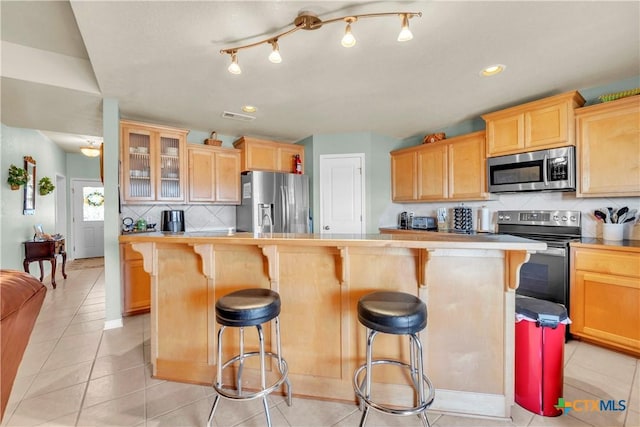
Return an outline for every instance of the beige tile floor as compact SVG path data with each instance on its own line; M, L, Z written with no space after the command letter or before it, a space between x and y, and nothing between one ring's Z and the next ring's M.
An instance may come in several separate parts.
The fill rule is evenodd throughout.
M124 318L124 328L104 331L104 276L102 267L70 271L66 280L59 278L57 289L49 289L18 373L2 426L204 426L214 395L213 388L152 379L150 375L149 315ZM429 413L430 424L435 427L460 426L633 426L640 427L640 363L637 359L576 341L566 344L564 396L566 400L591 399L626 400L627 410L618 412L576 412L552 418L535 415L515 405L512 420L490 420ZM360 413L354 404L295 399L292 407L288 407L280 396L270 397L273 426L358 426ZM216 426L266 426L260 400L243 403L222 400L215 418ZM366 426L420 426L418 417L392 417L373 412Z

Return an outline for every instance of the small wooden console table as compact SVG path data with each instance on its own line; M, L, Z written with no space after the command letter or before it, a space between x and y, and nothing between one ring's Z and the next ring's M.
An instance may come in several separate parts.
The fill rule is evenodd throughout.
M67 278L65 270L66 261L65 240L63 237L55 240L37 241L35 240L23 242L25 247L25 258L23 264L25 272L30 273L29 268L29 264L36 261L39 263L40 271L40 281L43 282L43 261L50 261L52 266L51 279L52 288L56 288L55 276L57 260L56 261L57 255L62 255L62 274L65 279Z

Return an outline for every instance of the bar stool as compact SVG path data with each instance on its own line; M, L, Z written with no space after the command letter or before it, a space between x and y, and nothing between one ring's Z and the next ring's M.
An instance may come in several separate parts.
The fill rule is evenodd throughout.
M285 383L287 388L287 404L291 407L292 400L290 383L288 379L288 366L281 354L281 345L279 323L279 318L281 303L279 294L268 289L246 289L227 294L217 301L215 307L217 321L221 326L218 333L217 364L217 373L216 380L213 386L217 393L212 406L208 420L207 426L211 427L215 411L221 397L233 400L239 400L244 401L258 398L262 398L268 426L271 426L267 395ZM242 376L245 360L251 357L260 357L260 390L253 392L243 391L242 382ZM222 363L222 343L223 333L227 327L239 327L239 354ZM266 352L264 348L263 324L275 319L277 353ZM259 341L259 352L244 352L244 327L255 326L257 330ZM265 362L266 356L277 360L277 366L280 374L273 384L267 386ZM225 369L238 362L235 389L226 387L222 383L222 374Z
M427 326L427 307L418 297L402 292L388 291L372 292L361 298L358 303L358 319L367 329L366 363L360 366L355 372L353 381L354 389L363 412L360 423L361 427L365 424L369 409L373 408L384 413L403 416L416 415L421 419L424 426L429 427L429 422L425 413L434 400L435 392L433 385L423 371L423 361L422 346L418 333ZM414 399L417 394L417 404L412 407L393 407L375 402L371 398L372 366L388 364L402 367L409 370L414 391ZM410 340L410 364L392 359L372 359L374 337L380 332L389 334L402 335L408 335ZM364 371L364 378L359 382L359 376Z

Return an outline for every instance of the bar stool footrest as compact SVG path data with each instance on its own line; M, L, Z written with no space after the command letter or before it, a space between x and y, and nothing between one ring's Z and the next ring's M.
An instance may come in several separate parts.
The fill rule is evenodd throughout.
M280 376L274 383L268 386L263 390L259 390L253 393L248 393L242 392L239 394L236 390L225 388L214 382L213 387L219 395L228 399L249 400L259 398L271 393L282 385L288 377L288 365L284 358L280 358L281 364L278 368ZM229 366L241 359L241 355L238 355L224 363L222 367L222 371ZM245 353L242 358L245 359L252 357L260 357L260 351ZM265 361L267 357L277 360L278 362L278 354L270 352L265 352Z
M366 362L356 370L354 376L354 389L358 398L368 406L381 412L396 415L404 416L417 415L426 411L432 405L435 395L435 390L431 382L427 376L423 375L423 382L422 386L427 385L426 392L425 401L419 405L413 407L399 408L395 408L378 403L365 396L358 379L361 372L366 370L367 366ZM372 366L383 364L389 364L402 367L411 371L411 366L406 363L391 359L376 359L372 361ZM414 391L419 394L416 384L413 384Z

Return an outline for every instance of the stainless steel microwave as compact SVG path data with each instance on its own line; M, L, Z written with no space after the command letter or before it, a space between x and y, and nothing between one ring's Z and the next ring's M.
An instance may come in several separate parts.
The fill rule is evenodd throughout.
M538 191L576 191L575 147L570 146L561 148L536 151L491 158L487 159L488 189L490 193Z

